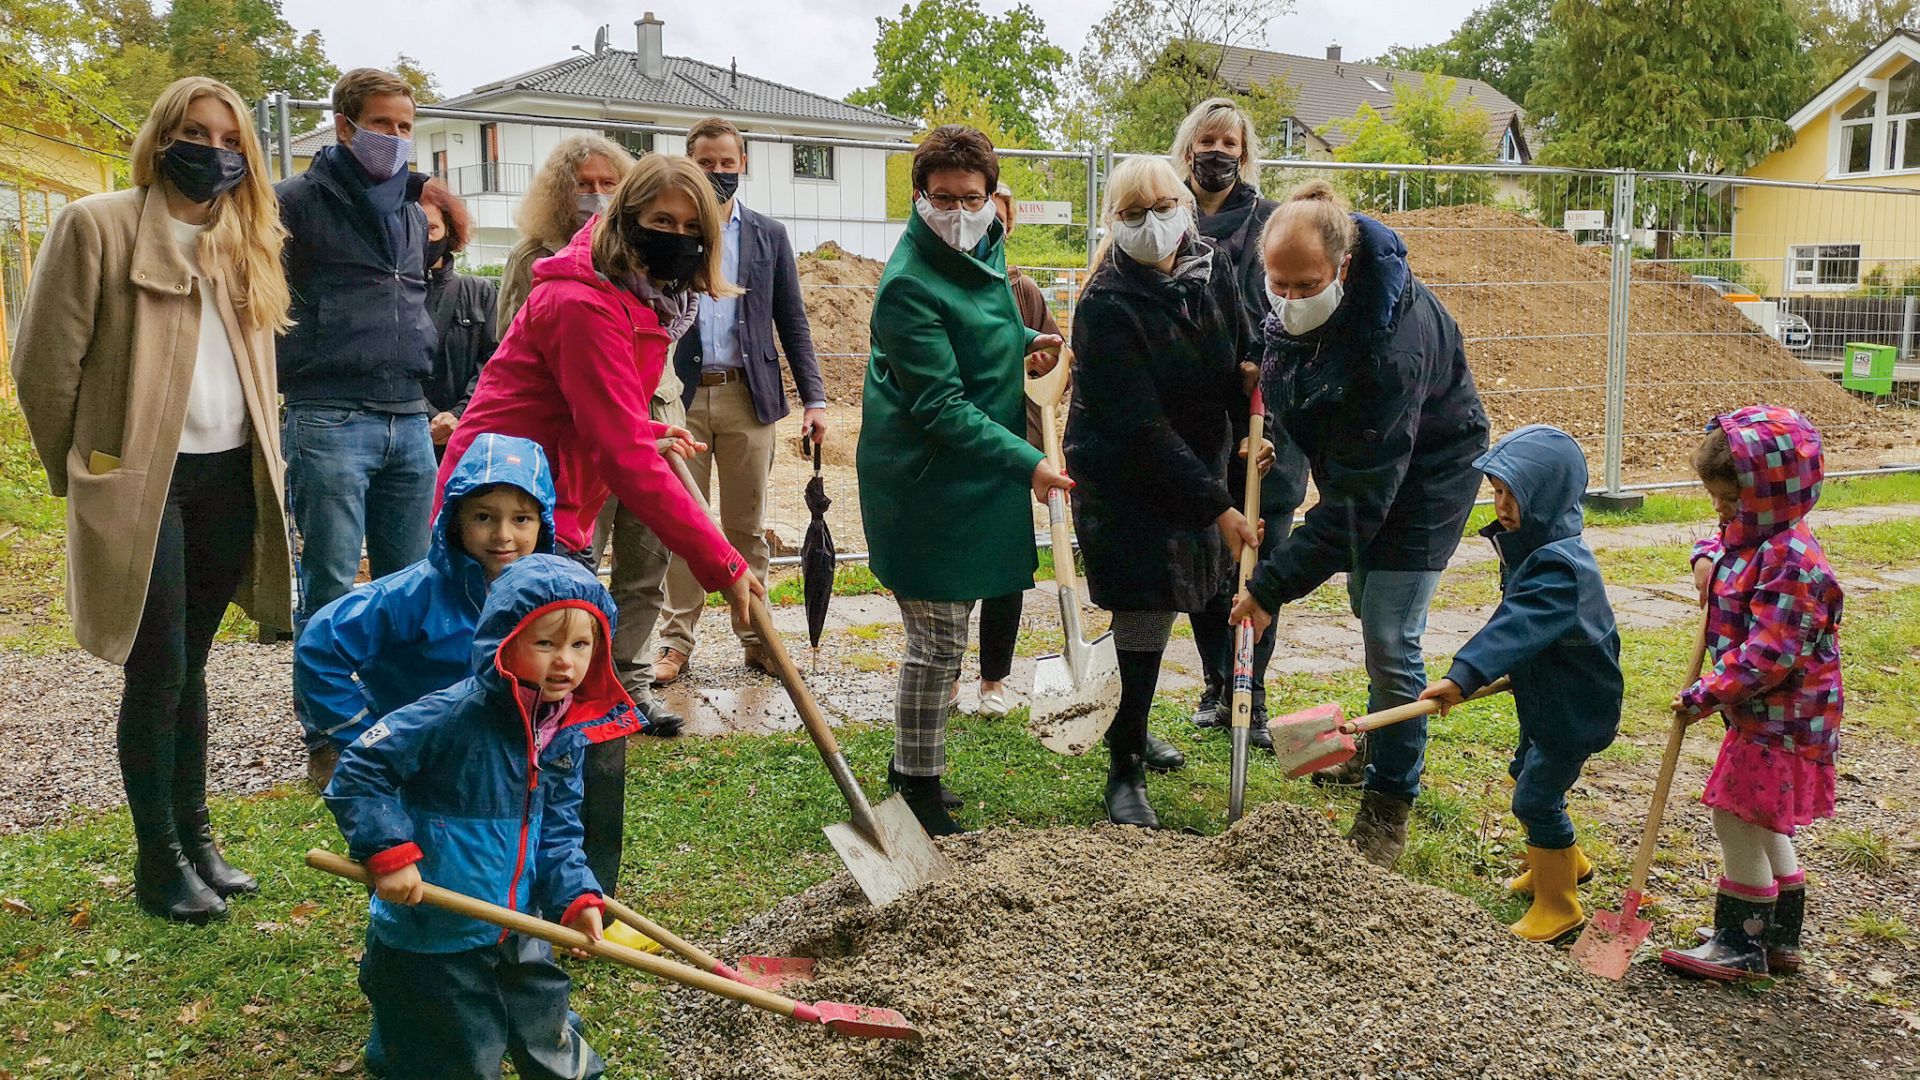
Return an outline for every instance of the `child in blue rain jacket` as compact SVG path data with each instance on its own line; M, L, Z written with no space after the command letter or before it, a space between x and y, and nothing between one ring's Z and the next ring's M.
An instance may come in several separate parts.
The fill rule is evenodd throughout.
M1510 676L1521 735L1510 770L1516 782L1512 811L1527 829L1529 870L1507 884L1512 891L1533 894L1530 910L1510 929L1524 939L1545 942L1562 938L1585 923L1576 887L1592 875L1592 864L1577 846L1565 799L1588 757L1611 745L1618 731L1623 693L1619 637L1598 564L1583 538L1582 500L1588 479L1586 462L1573 437L1549 425L1527 425L1508 435L1474 462L1493 487L1497 520L1482 530L1500 557L1503 598L1488 623L1456 655L1447 677L1429 686L1420 697L1440 699L1448 708L1503 675Z
M612 599L593 575L568 558L535 554L516 561L493 582L475 630L467 679L380 718L345 749L325 797L355 857L376 876L360 984L372 1007L376 1033L367 1048L367 1069L384 1080L498 1080L503 1056L511 1055L522 1078L598 1077L604 1066L568 1022L568 980L545 943L432 907L418 906L423 881L567 924L596 939L601 936L602 891L581 849L582 768L588 746L632 734L638 720L611 664Z

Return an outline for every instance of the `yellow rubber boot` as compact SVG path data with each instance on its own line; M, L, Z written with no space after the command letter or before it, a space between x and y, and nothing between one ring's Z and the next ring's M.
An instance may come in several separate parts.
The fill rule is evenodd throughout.
M1506 882L1506 888L1511 893L1522 895L1530 895L1534 892L1532 871L1530 863L1528 868ZM1594 875L1594 867L1589 858L1576 845L1574 849L1575 855L1576 882L1586 884Z
M604 927L603 937L609 942L652 954L658 954L663 951L661 945L648 936L624 923L614 920Z
M1552 942L1581 927L1585 921L1585 914L1577 898L1577 863L1580 853L1577 845L1559 849L1546 849L1529 845L1528 854L1535 887L1533 902L1527 914L1509 928L1518 936L1533 942Z

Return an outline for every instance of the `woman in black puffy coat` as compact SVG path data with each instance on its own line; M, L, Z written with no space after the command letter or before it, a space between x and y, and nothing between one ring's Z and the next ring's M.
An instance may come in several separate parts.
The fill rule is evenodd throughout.
M427 305L437 335L431 373L425 383L425 396L433 411L430 429L437 459L442 455L476 386L481 370L499 344L493 328L498 286L491 278L459 273L455 268L455 255L465 248L472 235L471 219L462 201L437 178L429 180L422 191L421 205L429 224L424 262L428 285Z

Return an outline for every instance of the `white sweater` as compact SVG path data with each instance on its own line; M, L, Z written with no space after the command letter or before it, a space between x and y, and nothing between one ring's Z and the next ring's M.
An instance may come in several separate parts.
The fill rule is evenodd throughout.
M235 449L248 443L248 414L233 347L227 335L214 294L200 273L197 252L198 240L205 227L171 220L172 233L194 275L202 303L196 365L189 392L184 426L178 452L185 454L209 454Z

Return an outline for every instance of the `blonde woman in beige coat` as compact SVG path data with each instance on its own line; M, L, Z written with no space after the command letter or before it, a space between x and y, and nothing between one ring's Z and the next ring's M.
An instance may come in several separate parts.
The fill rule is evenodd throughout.
M286 327L289 296L279 261L284 232L260 147L238 94L211 78L184 78L163 91L131 148L132 189L74 201L58 218L38 258L12 362L22 407L53 492L68 499L68 603L80 645L126 670L117 733L119 758L138 844L135 897L152 914L200 924L225 913L225 897L256 890L255 880L226 863L213 839L206 804L207 656L229 601L237 601L266 627L290 627L290 556L283 511L274 334Z

